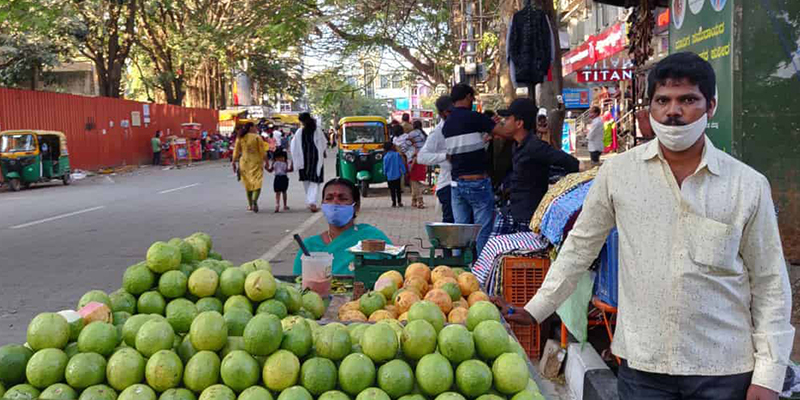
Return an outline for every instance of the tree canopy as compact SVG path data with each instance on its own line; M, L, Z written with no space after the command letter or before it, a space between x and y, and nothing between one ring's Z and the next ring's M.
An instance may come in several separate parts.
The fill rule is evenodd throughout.
M317 79L304 80L309 75L303 60L313 57L342 60L390 54L397 58L412 78L421 78L432 85L446 83L458 58L458 49L452 27L450 3L437 0L58 0L7 0L0 4L0 84L13 86L40 79L47 70L61 62L82 59L94 63L100 95L109 97L142 96L148 100L202 107L223 107L230 96L226 89L235 74L245 71L255 83L259 94L272 100L282 95L301 96L308 84L319 84ZM317 92L331 89L331 81Z

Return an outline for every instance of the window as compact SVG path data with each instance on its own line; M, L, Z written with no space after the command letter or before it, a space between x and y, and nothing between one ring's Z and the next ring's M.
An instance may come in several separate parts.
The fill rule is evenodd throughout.
M35 150L35 140L33 135L27 134L22 135L10 135L2 136L2 141L0 145L0 152L8 153L19 152L30 152Z
M280 106L281 113L282 112L288 112L292 111L292 103L289 101L281 101Z
M383 89L389 89L390 87L390 81L389 76L385 75L381 75L380 78L380 88Z
M344 133L343 134L344 138L343 143L347 144L366 143L382 143L386 141L384 124L379 122L364 122L362 123L347 123L343 128Z
M403 88L403 79L401 74L394 74L392 78L392 87L395 89L399 89Z

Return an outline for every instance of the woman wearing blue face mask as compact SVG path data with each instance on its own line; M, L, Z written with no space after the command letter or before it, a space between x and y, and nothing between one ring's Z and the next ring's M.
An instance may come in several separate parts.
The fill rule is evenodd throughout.
M325 183L323 190L323 201L321 209L328 223L328 228L324 233L304 239L304 243L310 252L326 252L332 254L334 258L332 269L333 275L343 275L352 274L348 267L354 260L353 254L346 250L359 243L359 241L368 239L383 240L388 244L392 244L389 238L377 228L367 224L356 224L355 219L360 207L360 192L354 184L346 179L337 178ZM293 274L298 275L302 274L301 251L298 251L294 263Z

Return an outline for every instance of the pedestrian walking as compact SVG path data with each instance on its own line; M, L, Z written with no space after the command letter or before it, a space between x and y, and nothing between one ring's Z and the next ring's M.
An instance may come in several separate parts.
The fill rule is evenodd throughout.
M549 188L549 172L552 166L562 167L567 173L578 172L580 163L576 158L565 152L554 148L548 143L539 138L535 130L541 113L537 114L537 107L531 99L525 98L520 98L513 101L507 110L498 110L497 114L504 118L501 125L504 132L500 135L513 141L512 170L509 182L510 200L510 212L514 222L511 233L530 232L529 226L531 217Z
M395 124L390 126L390 132L395 149L399 152L403 160L404 165L408 165L409 155L413 153L411 144L408 139L408 135L400 124ZM407 171L401 179L401 192L406 187Z
M479 255L490 236L494 219L494 195L488 169L490 155L487 150L491 135L497 127L495 121L487 116L471 110L475 97L474 89L465 84L457 84L452 88L450 96L455 106L444 124L442 132L446 142L448 157L452 165L452 174L454 182L452 192L452 203L455 223L473 223L481 225L476 246Z
M281 198L283 198L283 210L287 211L290 209L287 204L287 192L289 184L289 180L288 173L293 171L292 167L288 161L288 156L284 149L279 149L274 152L273 159L267 171L275 174L273 183L273 187L275 194L276 203L274 212L277 213L280 211L280 206Z
M539 138L546 143L550 144L552 146L551 134L548 125L548 113L546 108L543 107L538 109L538 112L536 118L536 133Z
M413 124L411 122L410 114L406 113L404 113L401 118L402 120L401 124L400 124L403 129L404 133L408 133L412 131L414 128L413 129Z
M412 207L425 209L423 193L427 172L427 167L416 160L419 152L425 143L427 135L423 132L421 121L414 121L413 125L414 129L408 133L407 141L411 144L408 171L412 195Z
M604 124L601 117L601 111L599 107L595 106L591 108L590 115L591 121L587 129L588 152L589 151L592 163L599 164L601 155L602 155L604 148L604 144L603 140L604 136Z
M233 156L233 163L245 188L248 202L248 210L259 213L258 202L263 182L264 170L266 166L266 152L262 138L257 134L255 124L249 121L241 130L235 144Z
M268 157L269 161L274 159L274 155L276 151L281 150L278 145L276 140L274 136L274 131L270 130L267 135L266 141L268 145Z
M406 171L405 164L400 154L395 149L393 142L385 142L383 148L384 148L383 169L385 175L389 186L392 203L392 207L403 207L402 198L401 180Z
M161 165L161 139L162 133L159 129L151 140L151 142L153 157L152 163L155 167Z
M607 160L599 171L583 205L582 211L537 293L523 309L514 309L495 299L508 320L528 324L546 319L571 295L578 282L597 257L610 231L616 226L619 233L619 313L611 351L622 360L618 375L618 390L621 400L648 399L776 400L783 387L795 332L790 322L792 302L790 284L769 183L763 175L716 147L704 133L717 105L715 71L709 63L694 53L681 52L668 56L653 66L648 77L649 118L657 139Z
M444 137L442 133L442 128L453 107L453 104L449 96L443 95L436 100L435 106L441 120L428 137L424 145L417 155L417 161L421 164L432 166L439 165L439 171L436 180L436 195L442 209L442 221L446 223L454 223L451 195L451 165L447 158L447 148Z
M273 136L276 142L276 149L279 148L285 148L285 144L286 140L285 140L283 132L279 129L273 129Z
M397 150L403 157L406 163L408 159L408 155L413 155L413 147L411 143L408 138L408 134L404 132L403 127L398 124L391 127L391 131L392 141L395 146Z
M290 149L294 166L299 172L299 180L303 183L305 191L306 197L305 201L309 210L314 213L319 210L317 203L319 195L319 187L324 178L323 171L323 160L327 142L322 131L309 113L300 113L299 118L304 127L297 130L291 141Z

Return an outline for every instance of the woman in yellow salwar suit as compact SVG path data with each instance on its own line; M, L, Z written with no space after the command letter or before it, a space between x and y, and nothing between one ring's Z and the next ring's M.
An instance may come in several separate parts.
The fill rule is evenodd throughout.
M238 172L247 194L248 204L248 210L258 213L258 200L262 187L264 172L267 163L266 156L266 152L263 140L256 132L255 126L252 122L248 122L241 131L236 141L233 157L234 168L238 161Z

